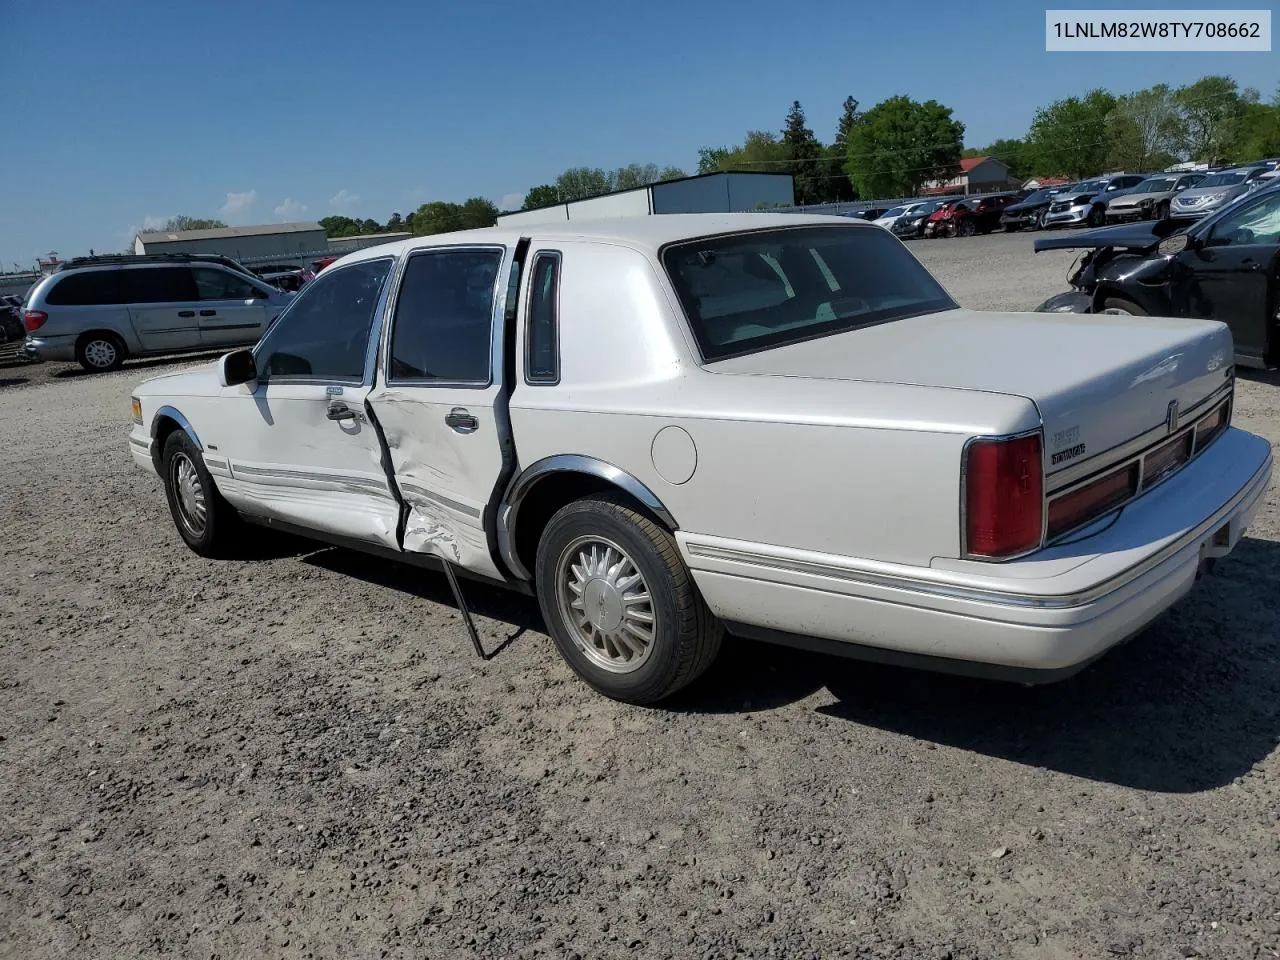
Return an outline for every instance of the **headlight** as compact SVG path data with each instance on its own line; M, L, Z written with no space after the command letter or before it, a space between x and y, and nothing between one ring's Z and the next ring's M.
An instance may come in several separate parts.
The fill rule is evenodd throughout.
M143 424L142 406L140 400L136 397L131 397L132 417L133 421L139 425Z

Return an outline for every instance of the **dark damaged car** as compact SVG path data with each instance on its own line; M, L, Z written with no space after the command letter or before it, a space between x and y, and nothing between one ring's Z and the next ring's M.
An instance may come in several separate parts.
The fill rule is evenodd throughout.
M1088 250L1069 280L1073 290L1048 299L1037 308L1037 312L1109 314L1198 318L1221 321L1231 329L1237 363L1243 366L1269 368L1280 366L1280 188L1280 183L1247 196L1190 226L1168 219L1102 228L1081 233L1036 238L1035 251L1078 248Z

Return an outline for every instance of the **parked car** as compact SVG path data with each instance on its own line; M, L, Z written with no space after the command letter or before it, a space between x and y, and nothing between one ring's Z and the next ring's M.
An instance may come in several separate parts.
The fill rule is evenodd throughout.
M1041 229L1052 198L1062 192L1071 189L1075 184L1037 189L1021 200L1005 207L1000 216L1000 223L1007 232L1019 229Z
M14 343L25 339L25 330L22 320L21 306L22 298L15 295L4 295L0 300L0 345Z
M874 221L885 214L889 208L876 206L876 207L867 208L848 214L848 216L869 221Z
M307 281L304 271L295 268L289 271L261 274L261 279L277 289L285 292L296 293Z
M908 218L932 205L929 201L917 201L896 206L887 210L872 222L892 231L896 223L903 218Z
M88 371L101 372L118 368L128 358L253 344L291 298L252 274L203 257L186 258L164 255L84 258L38 281L29 293L24 314L27 353L42 360L76 360Z
M725 633L891 661L1041 682L1071 673L1143 627L1189 590L1207 561L1230 552L1252 520L1271 478L1271 443L1230 425L1233 395L1230 334L1222 324L1182 319L1116 318L1115 325L1071 323L1050 315L965 311L889 232L851 218L735 212L523 225L421 237L351 252L308 284L254 349L230 352L212 365L138 385L128 446L139 466L160 475L179 536L199 555L234 555L248 520L444 571L455 589L459 572L535 595L556 648L584 681L618 700L653 703L695 679L713 660Z
M989 234L999 226L1003 211L1020 200L1019 196L1011 194L997 194L995 195L972 196L954 207L950 217L952 234L958 236L971 236L977 233Z
M891 228L891 232L901 240L914 239L923 237L930 218L935 212L956 198L939 198L924 202L913 211L897 219Z
M1170 213L1170 204L1174 197L1204 180L1207 174L1198 172L1179 174L1161 174L1150 177L1129 191L1114 197L1108 202L1105 216L1106 222L1113 223L1133 220L1166 219Z
M1180 219L1196 219L1206 216L1256 188L1264 175L1271 169L1261 165L1228 169L1211 173L1192 188L1184 191L1172 200L1170 206L1170 216Z
M1146 179L1146 174L1122 174L1086 181L1054 197L1044 218L1043 227L1050 227L1076 225L1103 226L1105 221L1106 206L1113 197L1129 191Z
M964 204L964 198L958 198L942 203L928 215L923 227L922 236L928 238L952 235L951 222L957 207Z
M1243 366L1280 367L1280 184L1251 194L1190 225L1172 220L1105 228L1065 237L1038 238L1035 250L1076 247L1090 250L1070 280L1073 289L1041 304L1038 311L1194 318L1224 322L1232 331L1235 361Z

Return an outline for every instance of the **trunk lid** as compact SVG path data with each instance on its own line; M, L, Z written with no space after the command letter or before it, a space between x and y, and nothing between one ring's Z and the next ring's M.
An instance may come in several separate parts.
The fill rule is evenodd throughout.
M987 313L960 309L900 320L708 364L706 370L720 374L889 382L1017 395L1034 401L1043 419L1046 476L1096 458L1098 467L1109 462L1104 454L1166 423L1172 402L1178 402L1179 420L1204 408L1201 403L1228 382L1233 350L1228 328L1222 323L1191 319L1026 313Z

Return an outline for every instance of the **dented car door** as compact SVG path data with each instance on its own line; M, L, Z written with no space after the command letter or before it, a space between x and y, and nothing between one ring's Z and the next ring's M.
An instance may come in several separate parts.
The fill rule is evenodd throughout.
M255 348L256 380L222 389L218 419L204 429L205 461L225 498L243 512L339 537L395 550L400 509L384 467L376 426L368 416L365 400L373 381L376 322L393 264L391 257L361 261L324 274L306 288Z
M489 513L509 449L509 432L502 402L502 342L503 302L498 293L501 278L507 275L512 253L500 245L441 247L413 252L405 263L383 343L380 376L368 398L384 438L395 483L408 511L403 533L403 550L435 555L478 573L501 578L489 539Z

